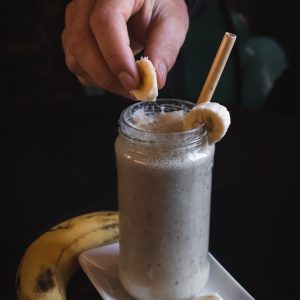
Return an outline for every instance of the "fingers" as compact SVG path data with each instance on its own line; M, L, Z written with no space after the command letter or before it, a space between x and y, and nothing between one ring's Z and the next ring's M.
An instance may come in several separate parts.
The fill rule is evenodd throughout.
M129 0L112 0L108 1L97 1L91 17L91 28L95 37L104 59L112 73L119 79L125 89L132 90L136 88L139 82L139 74L136 65L132 50L130 47L130 42L127 29L127 22L131 15L137 10L136 3L139 1Z
M183 43L188 27L188 17L186 5L184 0L154 0L150 1L136 0L74 0L68 4L66 11L66 27L62 35L63 46L68 67L77 77L82 84L92 86L97 86L130 98L128 91L136 89L140 81L139 73L135 61L133 50L141 50L141 45L145 47L145 56L149 56L157 72L158 87L162 88L165 84L167 73L175 63L179 51ZM138 47L130 43L128 28L133 39L139 42Z
M90 28L90 18L96 2L95 0L73 0L68 6L66 12L66 27L62 34L62 41L65 54L66 62L67 67L76 75L78 79L83 85L100 87L107 90L121 95L130 99L130 94L123 88L107 64L98 46Z
M145 48L145 56L148 56L152 62L156 70L157 74L158 88L160 89L164 86L168 72L173 66L177 58L180 49L184 41L188 29L189 21L186 5L183 1L179 0L175 1L170 0L167 1L168 5L163 6L157 15L153 17L149 31L148 39Z
M62 33L62 44L64 49L65 55L65 59L66 65L71 72L76 76L82 85L92 87L96 87L97 85L90 77L88 74L81 66L77 61L67 46L66 39L66 33L65 29Z

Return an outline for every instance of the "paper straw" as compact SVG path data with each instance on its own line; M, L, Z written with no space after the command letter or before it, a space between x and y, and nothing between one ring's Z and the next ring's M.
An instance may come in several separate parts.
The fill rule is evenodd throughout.
M198 98L197 103L198 104L205 102L210 101L212 97L220 78L231 51L236 39L236 35L228 32L226 32L223 38L219 48L212 65L204 85Z

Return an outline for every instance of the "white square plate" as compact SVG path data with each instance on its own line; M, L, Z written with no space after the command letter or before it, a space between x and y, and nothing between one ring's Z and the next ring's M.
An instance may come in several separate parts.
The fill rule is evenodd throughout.
M122 287L118 277L118 271L117 264L118 266L119 244L117 243L108 245L83 252L79 257L79 261L82 268L96 289L104 300L133 300ZM210 262L210 276L207 284L203 291L203 295L218 293L224 300L255 300L222 266L211 254L209 254Z

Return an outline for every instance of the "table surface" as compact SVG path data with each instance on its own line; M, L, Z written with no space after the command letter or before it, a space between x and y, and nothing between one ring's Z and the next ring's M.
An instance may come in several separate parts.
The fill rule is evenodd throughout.
M231 107L232 124L226 136L216 147L213 181L210 244L210 251L231 274L257 299L269 299L294 298L297 293L300 245L299 216L299 140L300 124L299 120L273 114ZM117 122L121 111L132 102L115 96L104 97L62 97L26 98L16 104L11 104L6 114L5 125L8 135L8 155L11 166L11 200L3 201L6 213L3 219L6 233L5 250L8 251L9 259L4 259L3 284L6 280L7 299L15 299L13 282L17 265L26 248L32 240L55 224L70 217L94 210L117 210L116 177L114 150L114 141L117 134ZM98 295L81 270L72 279L68 288L68 299L99 299Z

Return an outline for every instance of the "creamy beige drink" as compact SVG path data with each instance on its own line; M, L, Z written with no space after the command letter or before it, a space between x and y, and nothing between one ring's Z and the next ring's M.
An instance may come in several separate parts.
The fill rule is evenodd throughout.
M120 133L115 144L118 174L118 189L120 220L120 244L119 275L123 286L134 298L145 300L179 300L190 299L199 293L206 283L209 275L208 249L211 183L214 149L214 145L208 145L205 126L200 126L188 132L182 132L182 119L185 113L193 107L192 103L173 100L162 100L155 103L139 103L132 106L123 112L120 121Z

